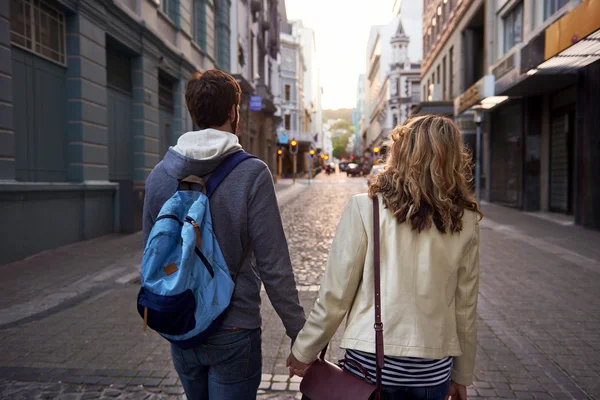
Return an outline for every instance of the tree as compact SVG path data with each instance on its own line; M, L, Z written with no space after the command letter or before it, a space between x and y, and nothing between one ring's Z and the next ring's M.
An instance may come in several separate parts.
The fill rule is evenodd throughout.
M332 154L334 158L340 159L344 158L348 158L348 155L346 151L346 147L341 145L336 145L338 146L334 146Z

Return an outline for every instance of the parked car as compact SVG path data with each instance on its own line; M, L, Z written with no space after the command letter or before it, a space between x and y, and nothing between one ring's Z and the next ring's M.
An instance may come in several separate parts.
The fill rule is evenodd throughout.
M345 162L340 162L339 164L339 168L341 172L346 172L348 168L349 163Z
M349 163L346 170L347 176L352 177L362 176L362 166L356 163Z
M367 183L370 184L372 183L376 175L384 170L384 165L375 165L371 170L368 176L367 177Z

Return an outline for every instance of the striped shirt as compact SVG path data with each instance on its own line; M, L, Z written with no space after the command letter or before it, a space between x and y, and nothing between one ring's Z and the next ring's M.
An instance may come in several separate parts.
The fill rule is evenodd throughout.
M386 386L400 386L423 387L437 386L444 383L450 379L453 363L452 357L447 357L438 360L410 357L400 357L384 356L384 367L382 370L382 384ZM356 350L346 349L346 358L360 363L369 373L369 381L374 384L376 379L376 358L374 354L364 352ZM353 365L347 363L343 365L346 370L362 378L364 377L363 373Z

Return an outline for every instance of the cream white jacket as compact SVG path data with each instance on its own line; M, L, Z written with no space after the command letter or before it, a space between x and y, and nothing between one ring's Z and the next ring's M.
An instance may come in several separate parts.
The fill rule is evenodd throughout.
M466 385L472 384L476 349L477 302L479 281L479 227L477 214L466 210L463 219L463 230L457 234L442 234L434 227L418 233L407 223L399 224L390 211L385 210L380 197L380 209L381 295L385 356L405 356L440 359L446 356L454 356L453 381ZM374 272L373 211L372 200L365 194L352 196L343 213L330 252L318 299L292 349L294 356L303 363L311 363L332 338L345 316L347 316L341 347L375 353L374 314Z

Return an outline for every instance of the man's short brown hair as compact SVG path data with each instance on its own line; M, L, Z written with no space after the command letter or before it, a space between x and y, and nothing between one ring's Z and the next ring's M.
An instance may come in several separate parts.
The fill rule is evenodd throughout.
M228 119L232 107L240 104L242 89L231 75L221 71L212 69L203 73L197 72L193 74L187 85L185 94L187 107L193 122L201 129L224 125Z

